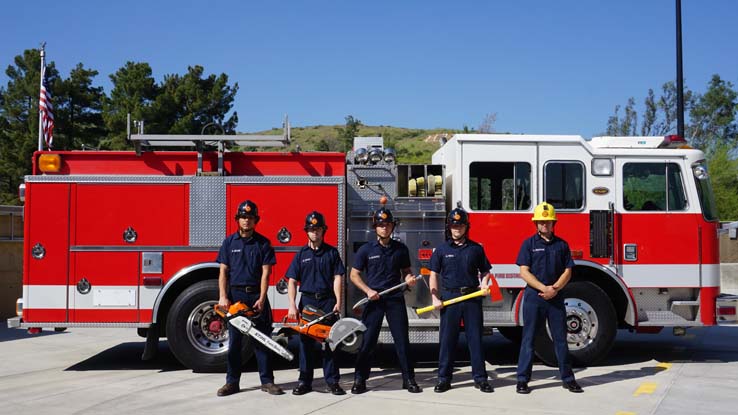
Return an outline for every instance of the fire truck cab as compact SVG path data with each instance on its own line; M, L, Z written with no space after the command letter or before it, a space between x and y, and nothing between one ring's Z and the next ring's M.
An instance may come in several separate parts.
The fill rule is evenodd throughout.
M258 204L261 217L257 230L271 240L277 255L268 293L276 323L288 312L287 283L284 276L291 259L306 241L302 228L305 215L314 209L323 213L329 227L325 241L338 247L349 269L358 247L375 237L370 218L384 196L398 221L394 236L409 246L414 271L427 277L430 255L445 238L446 213L458 204L471 214L470 237L483 245L503 294L502 302L484 301L485 328L515 340L523 323L521 302L524 285L515 262L521 242L535 232L531 220L534 206L544 200L554 205L558 214L557 234L568 241L576 264L571 282L564 291L568 313L568 342L576 364L592 364L608 354L618 328L650 333L665 327L679 328L736 323L736 297L720 296L717 218L704 155L676 137L596 137L589 141L577 136L457 134L441 145L429 164L398 164L393 151L384 147L381 137L357 138L350 153L227 151L228 143L249 147L290 144L288 124L284 136L179 136L129 135L138 152L60 151L34 153L33 173L25 177L25 222L23 298L19 300L19 316L8 321L9 326L30 329L76 327L132 327L147 339L143 358L151 358L160 337L166 337L175 356L186 366L200 371L223 368L228 344L225 324L212 309L218 298L216 253L223 239L237 229L233 214L241 200L250 199ZM432 303L427 284L420 283L405 293L412 343L438 342L439 312L417 315L414 310ZM555 360L547 332L542 330L536 343L538 355L549 364ZM347 278L344 316L353 316L352 305L364 296ZM196 151L150 151L152 146L194 146ZM379 341L392 342L390 333L383 329ZM244 355L251 354L251 344L245 341Z

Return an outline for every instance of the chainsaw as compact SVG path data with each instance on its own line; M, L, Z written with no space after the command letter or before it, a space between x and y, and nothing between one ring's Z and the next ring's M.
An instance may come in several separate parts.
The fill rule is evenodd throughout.
M258 330L255 326L251 319L259 315L252 308L241 302L236 302L229 307L228 310L218 304L214 306L216 313L244 334L249 336L262 344L282 357L290 361L294 360L294 355L288 350L275 341L268 335Z
M344 351L351 353L357 352L362 343L363 333L367 327L359 320L352 318L340 318L340 314L336 311L326 313L318 308L311 305L306 305L301 312L299 321L295 322L287 322L287 318L283 319L283 327L279 330L279 334L288 334L288 331L293 331L311 338L323 344L323 347L327 346L333 351L340 347Z

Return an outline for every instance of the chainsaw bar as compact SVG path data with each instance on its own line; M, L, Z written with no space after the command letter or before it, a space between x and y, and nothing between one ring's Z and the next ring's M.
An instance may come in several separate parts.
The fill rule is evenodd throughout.
M275 341L271 339L271 337L255 328L253 322L244 316L237 316L229 318L229 323L235 327L244 334L249 336L289 361L294 360L294 355Z

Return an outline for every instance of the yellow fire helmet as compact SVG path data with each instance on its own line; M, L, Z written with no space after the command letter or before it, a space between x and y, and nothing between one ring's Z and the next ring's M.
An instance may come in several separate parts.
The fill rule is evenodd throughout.
M556 221L556 213L554 208L550 203L544 202L537 205L534 210L534 214L531 221Z

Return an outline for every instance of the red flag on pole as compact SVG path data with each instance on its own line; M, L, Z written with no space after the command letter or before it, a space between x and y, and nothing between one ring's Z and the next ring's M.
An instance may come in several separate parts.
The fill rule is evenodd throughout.
M53 139L54 118L52 113L53 107L51 101L51 96L46 86L45 67L43 67L41 75L41 85L39 103L39 109L41 116L41 128L44 140L48 149L52 149Z

